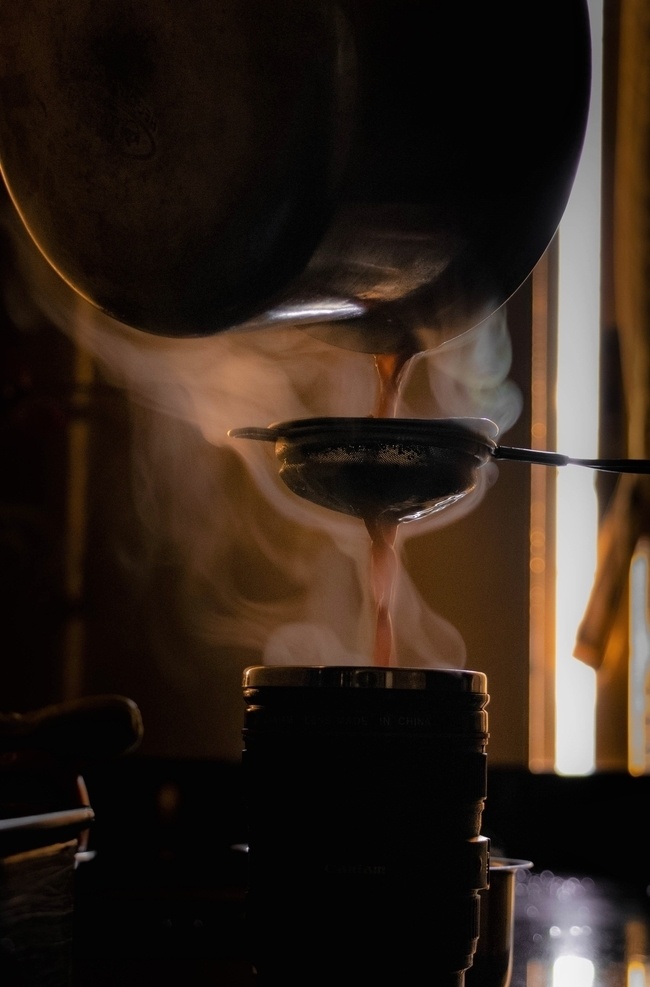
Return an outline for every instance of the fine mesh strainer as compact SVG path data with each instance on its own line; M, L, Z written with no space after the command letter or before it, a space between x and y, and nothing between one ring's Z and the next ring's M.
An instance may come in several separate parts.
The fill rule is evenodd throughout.
M493 421L482 418L408 419L380 418L321 417L275 423L265 427L246 427L230 429L229 436L273 442L281 479L296 494L319 505L369 521L380 517L393 522L413 520L443 509L475 489L479 469L492 459L508 459L528 463L554 466L575 465L613 472L650 473L650 460L608 459L575 459L559 453L497 445L498 428Z

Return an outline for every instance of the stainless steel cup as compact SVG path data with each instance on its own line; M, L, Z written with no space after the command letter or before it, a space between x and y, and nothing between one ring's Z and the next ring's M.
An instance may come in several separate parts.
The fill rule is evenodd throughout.
M403 982L425 979L439 987L461 987L476 950L479 932L480 891L488 886L489 841L480 832L486 790L487 682L485 674L467 670L324 666L257 666L245 669L243 685L245 704L243 764L248 831L249 865L246 916L250 958L260 977L270 983L325 984L342 977L369 983L376 977L396 976Z
M473 964L466 977L466 987L509 987L512 975L514 942L515 908L515 897L517 876L520 871L530 869L533 865L532 861L505 857L492 857L489 866L489 887L481 891L480 922L479 940Z

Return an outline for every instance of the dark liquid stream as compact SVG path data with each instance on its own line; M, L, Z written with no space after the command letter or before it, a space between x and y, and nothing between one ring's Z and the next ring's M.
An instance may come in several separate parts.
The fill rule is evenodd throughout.
M394 660L394 647L391 612L391 602L398 565L394 544L398 525L394 522L383 523L378 519L372 518L365 521L371 540L371 586L375 607L375 634L372 663L377 666L390 666Z
M373 513L364 515L363 519L371 540L370 578L376 616L372 664L378 666L391 666L395 659L391 611L391 604L398 567L398 560L394 547L397 531L397 522L392 518L387 518ZM374 355L375 363L379 377L379 391L373 417L395 417L400 384L405 365L416 350L405 349L397 353Z

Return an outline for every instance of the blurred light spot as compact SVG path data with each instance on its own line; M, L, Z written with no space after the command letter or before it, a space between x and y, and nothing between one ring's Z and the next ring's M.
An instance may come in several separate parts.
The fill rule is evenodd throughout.
M629 963L627 973L627 987L647 987L646 970L645 964L639 961L633 961Z
M594 981L594 966L592 962L585 958L574 956L561 956L553 963L553 972L552 987L593 987Z
M157 804L161 817L166 820L170 820L177 815L181 800L181 795L179 787L175 783L167 782L160 786L157 793Z

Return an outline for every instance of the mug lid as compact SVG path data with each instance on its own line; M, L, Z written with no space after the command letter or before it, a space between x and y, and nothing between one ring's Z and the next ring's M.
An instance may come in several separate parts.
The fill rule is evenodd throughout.
M471 670L451 668L427 668L360 666L331 666L258 665L246 667L243 673L243 689L272 687L293 688L325 688L405 690L430 691L440 693L471 693L482 694L487 692L487 677L485 673Z

